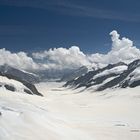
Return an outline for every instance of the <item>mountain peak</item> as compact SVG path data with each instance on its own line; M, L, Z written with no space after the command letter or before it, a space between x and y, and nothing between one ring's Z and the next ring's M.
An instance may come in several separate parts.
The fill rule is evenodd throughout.
M65 84L65 86L69 86L75 88L85 87L85 89L89 88L93 90L98 91L104 90L108 88L112 88L119 87L123 88L126 87L132 87L139 86L140 84L140 78L136 78L135 75L137 74L138 77L140 77L140 69L139 71L137 70L134 74L134 71L138 68L140 68L140 59L138 59L128 64L128 65L123 62L121 62L114 64L110 64L105 67L90 71L81 76L76 79L69 81Z

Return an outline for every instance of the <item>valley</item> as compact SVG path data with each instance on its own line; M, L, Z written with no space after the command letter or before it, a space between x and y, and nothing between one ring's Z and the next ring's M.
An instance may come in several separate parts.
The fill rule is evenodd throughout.
M1 111L0 120L0 140L24 140L22 139L30 140L47 140L45 139L54 140L95 140L116 140L120 139L127 140L139 140L140 134L140 120L139 122L140 114L139 112L140 108L140 98L139 93L140 87L114 90L105 90L101 92L95 92L85 91L81 92L82 89L73 90L62 86L65 83L48 82L36 84L38 91L43 94L44 97L33 95L14 93L10 91L0 88L0 113Z

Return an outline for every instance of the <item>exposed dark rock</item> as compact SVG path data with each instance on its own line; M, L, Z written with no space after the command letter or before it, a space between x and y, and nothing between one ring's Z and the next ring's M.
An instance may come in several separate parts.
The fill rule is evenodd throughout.
M30 90L26 89L24 89L24 92L28 93L26 94L31 94L32 95L33 94Z
M78 77L83 76L81 75L87 73L88 69L86 66L83 66L81 67L80 68L73 71L67 74L64 74L60 81L70 81Z
M8 90L13 91L15 91L15 87L11 86L6 84L6 85L3 86Z
M135 80L132 84L128 85L133 88L134 87L136 87L140 85L140 80L136 81Z
M78 88L83 86L87 88L97 85L98 88L95 90L100 91L107 89L108 88L121 87L119 88L133 87L140 86L140 80L134 80L132 83L131 78L134 76L130 74L137 68L140 67L140 60L138 59L127 65L126 64L122 62L115 64L110 64L107 66L101 69L94 70L87 73L84 74L86 75L81 76L78 78L67 82L64 86L68 86ZM105 71L105 70L109 70L116 67L121 66L125 65L124 66L126 65L127 67L128 68L120 73L117 73L115 70L113 73L109 73L105 75L95 78L94 77L98 74ZM111 78L113 79L109 81L104 83L105 80L109 78Z
M5 74L0 72L0 75L3 76L7 77L9 79L13 79L22 83L24 84L22 85L24 85L31 90L32 93L36 95L43 96L41 93L39 93L34 85L26 81L23 81L25 80L18 78L20 77L16 77L14 76L9 74ZM9 91L11 89L10 87ZM9 87L8 86L8 88L9 88ZM27 92L26 91L26 93L27 93Z
M121 62L120 63L114 64L110 64L107 66L101 69L97 69L97 70L90 71L84 75L80 77L75 80L76 79L67 82L64 86L70 86L68 85L73 86L77 86L78 84L78 87L83 87L81 86L89 87L90 83L93 82L92 78L96 75L106 70L108 70L118 66L125 65L127 65L125 63ZM95 82L100 83L108 77L104 78L106 77L102 77L95 80L98 80Z
M18 78L24 80L22 81L26 81L30 83L34 83L32 84L39 82L40 78L39 80L39 76L36 75L36 76L33 74L28 73L21 70L17 69L5 64L5 65L0 66L0 72L4 74L11 75Z

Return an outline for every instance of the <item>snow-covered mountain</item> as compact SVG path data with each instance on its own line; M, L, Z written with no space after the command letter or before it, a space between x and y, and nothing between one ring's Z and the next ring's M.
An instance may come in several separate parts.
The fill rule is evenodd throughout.
M30 94L35 94L40 95L32 83L36 83L42 80L43 81L47 79L62 79L58 81L67 81L65 85L63 86L69 86L73 88L78 88L82 87L86 89L90 89L94 91L101 91L110 88L115 88L119 87L122 88L131 87L135 87L140 85L140 60L138 59L128 64L121 62L114 64L110 64L105 67L96 69L89 67L91 68L89 68L85 66L78 68L80 69L67 70L63 73L59 73L55 71L50 71L50 73L47 71L43 73L38 73L38 75L14 68L11 67L7 65L0 66L0 75L6 77L6 78L15 80L19 82L28 88L33 92L29 92L30 90L27 92L26 88L20 88L23 90L20 90ZM12 86L8 84L7 85L5 81L5 84L1 84L6 88L14 91L18 91L19 89L18 88L16 84ZM0 83L4 83L3 81Z
M40 79L38 75L33 73L28 72L20 69L20 70L16 68L14 68L10 66L5 64L6 65L1 65L0 68L0 72L4 74L13 76L19 79L23 79L21 80L26 81L30 83L35 83L39 82Z
M77 68L60 69L59 68L57 69L55 69L41 70L37 72L36 72L38 76L39 74L40 80L41 81L45 81L43 82L48 81L52 81L50 80L55 81L68 81L80 76L88 71L88 67L84 66Z
M75 79L76 77L80 77L81 76L85 73L88 72L88 67L84 66L81 67L68 73L63 75L60 81L69 81Z
M76 87L83 87L84 85L88 88L99 90L104 90L100 92L94 92L94 94L90 94L89 95L90 91L83 91L84 94L75 94L82 90L74 90L67 88L61 86L65 83L57 82L47 82L37 83L36 87L32 84L26 81L19 77L10 74L0 72L0 140L18 140L22 139L31 140L47 140L45 139L54 140L83 140L87 139L89 140L98 139L107 140L105 139L116 140L120 139L129 140L139 140L140 136L140 124L139 122L140 114L138 110L140 109L139 102L139 93L140 87L124 89L113 90L107 91L103 89L110 87L134 87L139 85L140 75L140 60L137 60L129 64L126 64L121 62L116 64L111 64L103 68L97 69L89 69L86 67L82 67L76 70L73 75L67 75L66 79L73 78L71 77L75 78L65 84ZM38 92L42 92L44 97L34 96L30 96L26 94L31 94L42 95Z
M37 95L42 96L42 94L38 92L35 86L30 82L28 82L31 80L30 77L31 79L30 75L32 75L27 73L27 75L23 72L19 70L15 69L11 67L7 67L8 68L7 71L3 71L7 69L1 69L6 67L4 66L1 66L0 73L0 88L11 91L12 92L16 92L30 94L34 95L33 94ZM29 81L27 81L27 77L29 80ZM25 78L23 77L25 74ZM17 76L16 74L17 71ZM13 75L12 73L13 71ZM28 77L29 74L29 78Z
M107 66L103 68L98 68L100 69L90 71L81 76L67 82L64 86L68 86L77 88L84 87L90 89L96 90L97 91L101 91L108 88L114 88L119 87L123 88L128 87L135 87L140 85L140 61L139 59L134 61L129 64L126 64L122 62L115 64L110 64Z

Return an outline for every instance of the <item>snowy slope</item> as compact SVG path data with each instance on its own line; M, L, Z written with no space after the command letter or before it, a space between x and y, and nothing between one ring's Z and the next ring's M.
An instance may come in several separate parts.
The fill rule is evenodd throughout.
M127 79L130 79L129 84L131 84L136 81L139 81L140 79L140 67L136 68L132 73L130 73Z
M105 70L102 72L94 76L93 79L94 79L104 76L112 74L116 73L114 74L120 74L124 72L126 69L127 71L127 66L126 65L122 65L122 66L113 67L113 68L106 70Z
M6 90L5 85L9 85L9 86L13 87L13 90L14 88L16 92L24 93L24 89L28 90L33 94L30 90L30 88L29 90L26 86L22 85L24 84L20 82L13 79L8 79L8 78L4 76L0 76L0 84L2 87L0 88L5 88Z
M22 79L20 80L26 81L30 83L35 83L39 82L40 79L38 75L33 73L31 73L21 69L14 68L10 66L5 64L6 65L0 65L0 71L1 73L6 75L10 75L17 78Z
M45 97L33 96L19 93L11 94L11 92L0 88L0 113L1 111L0 120L0 140L65 140L140 140L140 112L139 114L140 106L140 97L139 93L140 89L139 87L131 89L112 90L108 90L101 92L96 92L93 94L89 92L82 92L77 94L79 91L63 88L61 88L61 83L41 83L36 85L40 92L44 93Z
M32 84L25 81L23 81L19 79L18 79L15 77L3 74L0 73L0 89L3 89L8 90L14 92L12 93L19 92L20 94L22 93L26 94L30 94L35 95L33 94L37 95L42 96L37 90L35 86Z
M85 87L85 89L89 89L89 88L94 90L95 91L101 91L109 88L113 88L120 87L120 88L133 87L140 86L140 61L139 59L134 61L129 64L122 63L122 62L115 64L109 64L108 66L94 70L88 72L81 76L77 78L67 82L64 86L68 87L77 88Z

